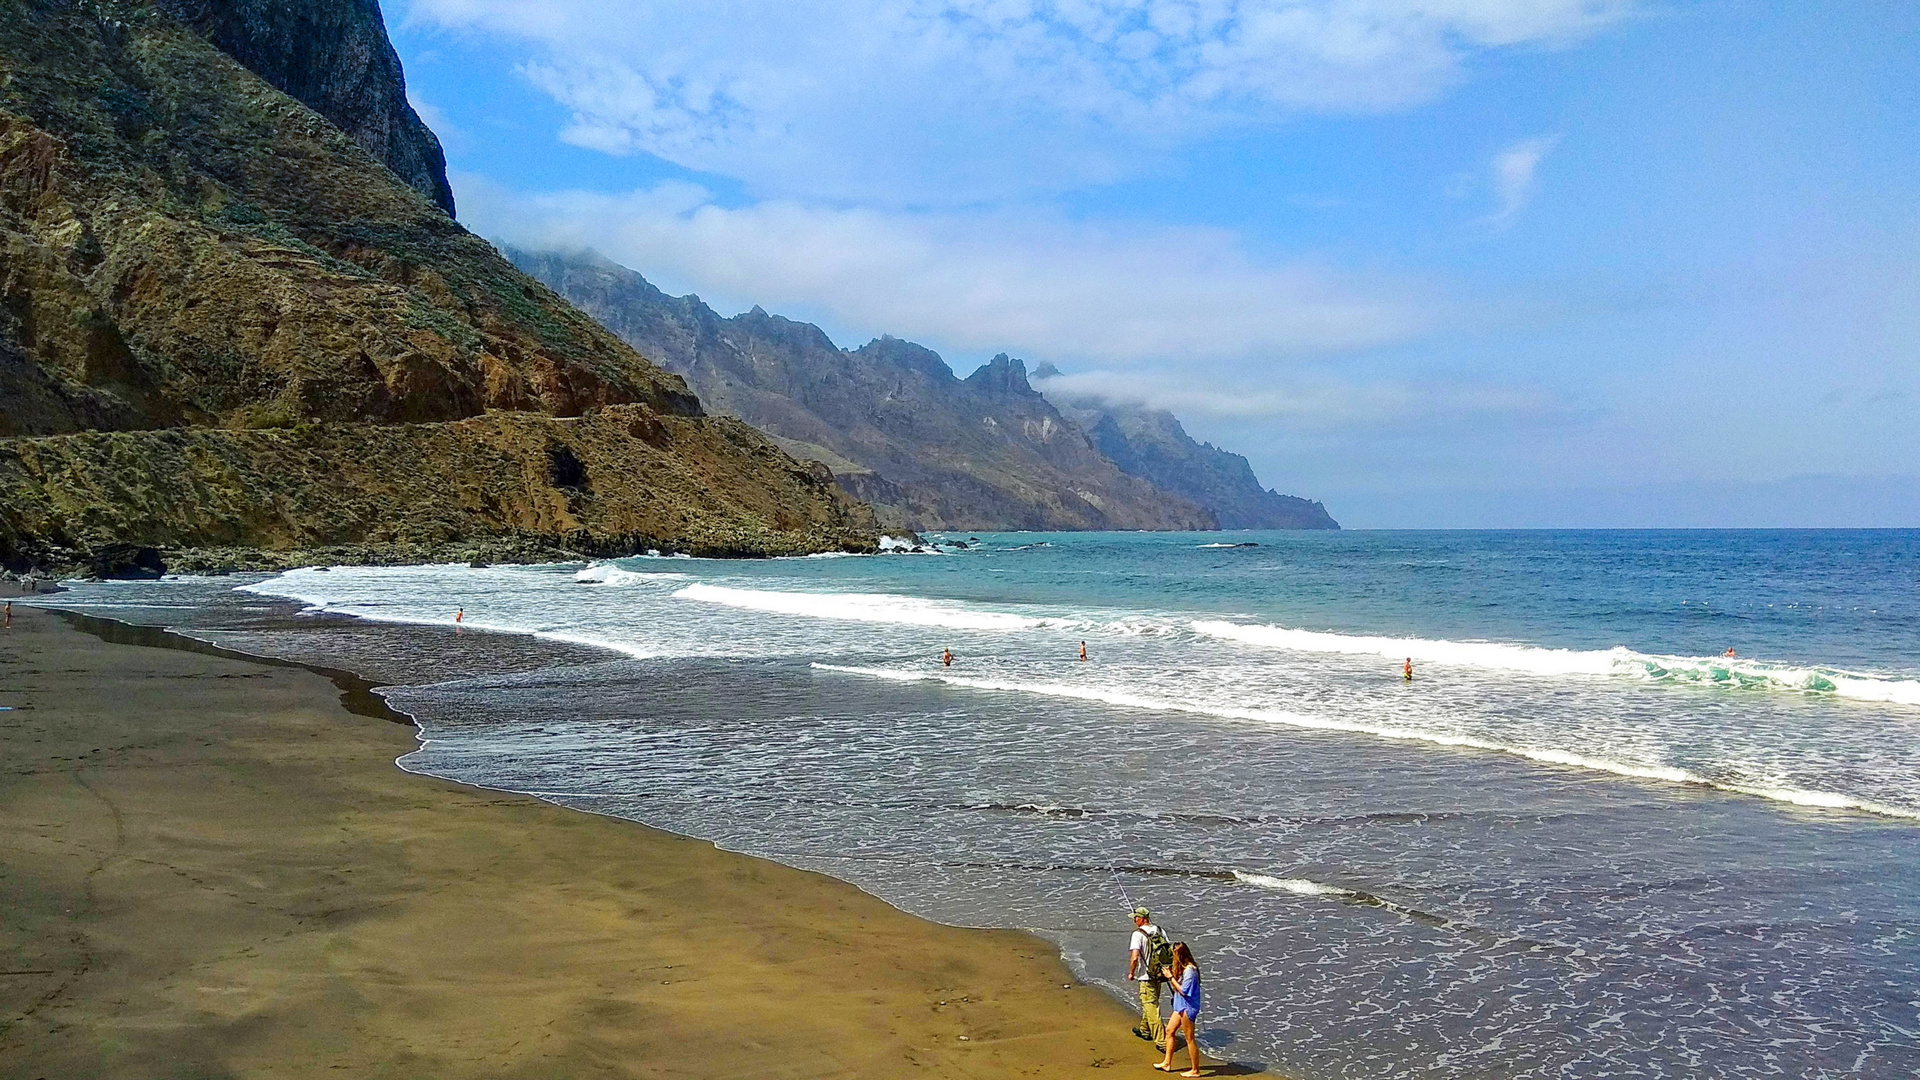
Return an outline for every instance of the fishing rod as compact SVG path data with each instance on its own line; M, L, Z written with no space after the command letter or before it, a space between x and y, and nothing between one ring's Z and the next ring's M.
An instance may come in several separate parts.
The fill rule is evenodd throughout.
M1136 908L1125 888L1124 884L1118 876L1116 868L1110 864L1108 868L1113 881L1119 890L1127 909L1130 914Z

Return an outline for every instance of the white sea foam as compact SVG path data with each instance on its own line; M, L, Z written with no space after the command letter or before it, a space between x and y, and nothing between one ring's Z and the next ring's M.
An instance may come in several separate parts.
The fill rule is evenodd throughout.
M603 563L590 566L575 573L573 580L582 583L597 583L612 586L619 586L688 579L691 575L678 572L644 572L628 570L609 563Z
M1360 895L1352 891L1302 878L1282 878L1235 870L1232 875L1240 882L1271 890L1281 891L1303 896L1325 896L1345 898L1356 897Z
M1035 629L1047 625L1047 621L1020 615L976 608L953 602L890 594L872 593L785 592L695 584L674 593L675 597L757 611L803 617L959 629L1001 631Z
M816 669L902 682L929 681L973 689L1030 694L1102 703L1127 708L1210 716L1324 731L1342 732L1389 740L1499 753L1537 762L1640 779L1705 787L1809 807L1855 811L1920 821L1920 809L1898 806L1839 793L1713 778L1679 767L1655 763L1625 761L1550 747L1517 746L1473 736L1351 721L1282 710L1245 708L1161 699L1117 689L1054 683L1022 682L910 670L835 665L815 662Z
M403 625L453 627L464 630L513 635L604 649L638 659L649 659L662 655L660 650L605 634L582 633L556 627L498 620L478 614L455 619L462 606L450 604L448 610L428 614L415 610L390 608L379 602L338 595L327 591L331 576L310 568L288 572L271 579L237 587L236 591L291 599L307 605L308 611L350 616L372 622ZM433 569L469 570L463 563ZM684 575L639 575L635 577L679 577ZM617 568L607 567L615 575L628 573Z
M1863 700L1920 706L1920 681L1813 667L1787 665L1742 658L1661 656L1641 653L1622 647L1599 650L1558 649L1519 644L1339 634L1268 625L1201 620L1191 623L1193 631L1205 636L1295 652L1376 656L1391 660L1410 658L1416 662L1547 675L1633 676L1656 681L1689 682L1729 687L1778 689L1827 693Z
M934 547L917 543L910 538L904 538L882 535L879 541L879 553L889 554L945 555L946 553Z

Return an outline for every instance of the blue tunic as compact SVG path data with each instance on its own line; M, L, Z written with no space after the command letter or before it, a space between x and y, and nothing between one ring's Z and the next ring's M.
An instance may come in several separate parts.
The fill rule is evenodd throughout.
M1172 1010L1177 1013L1185 1013L1190 1017L1197 1017L1202 1004L1202 999L1198 968L1190 965L1183 973L1178 983L1173 988Z

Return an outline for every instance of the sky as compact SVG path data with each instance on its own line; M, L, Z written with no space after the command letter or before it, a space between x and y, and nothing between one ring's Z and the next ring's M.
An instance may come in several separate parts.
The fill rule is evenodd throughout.
M725 315L755 306L820 325L846 348L887 333L936 348L962 376L999 351L1062 370L1055 389L1171 408L1194 436L1246 455L1269 487L1321 500L1348 527L1920 527L1920 4L1855 0L1840 4L1586 0L865 0L814 4L727 0L388 0L385 11L415 105L445 143L461 221L496 242L594 247L672 293L696 293Z

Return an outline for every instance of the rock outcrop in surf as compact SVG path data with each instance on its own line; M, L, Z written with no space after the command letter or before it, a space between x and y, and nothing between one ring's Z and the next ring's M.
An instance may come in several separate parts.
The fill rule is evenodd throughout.
M252 2L0 0L0 563L88 568L115 551L236 546L267 560L329 546L369 559L467 547L615 552L642 547L749 555L874 548L873 517L836 488L825 470L796 461L745 424L709 416L687 386L514 267L447 216L442 168L408 120L398 72L372 0L329 0L287 20ZM312 67L366 59L337 86ZM263 69L320 103L320 112L261 78Z

